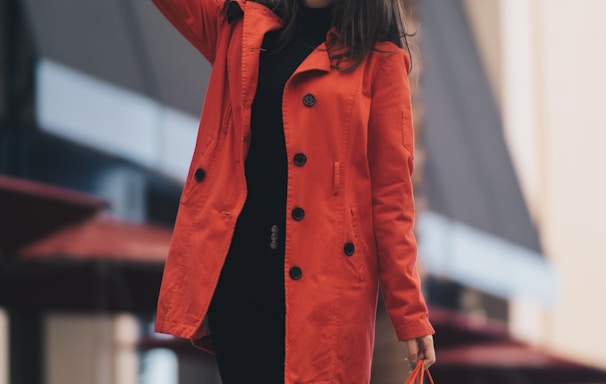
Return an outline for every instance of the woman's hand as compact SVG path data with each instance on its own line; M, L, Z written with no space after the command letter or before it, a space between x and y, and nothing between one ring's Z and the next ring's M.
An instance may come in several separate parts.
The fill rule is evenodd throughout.
M432 335L429 335L405 341L408 351L408 360L413 368L419 358L424 361L424 365L426 369L428 368L436 362L436 359Z

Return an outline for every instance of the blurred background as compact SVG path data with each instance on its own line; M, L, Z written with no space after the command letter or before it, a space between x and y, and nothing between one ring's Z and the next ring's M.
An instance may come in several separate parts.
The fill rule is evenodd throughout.
M604 48L606 1L600 0L410 0L409 4L414 66L414 107L417 151L415 175L419 261L436 336L438 363L432 370L437 383L511 384L544 383L606 383L606 256L606 150L606 116L603 103L606 86L606 52ZM155 302L182 185L191 157L210 67L201 56L173 29L148 0L2 0L0 12L0 384L171 384L220 383L212 357L191 347L188 342L152 333ZM373 384L403 382L406 374L403 347L398 341L382 306L378 315Z

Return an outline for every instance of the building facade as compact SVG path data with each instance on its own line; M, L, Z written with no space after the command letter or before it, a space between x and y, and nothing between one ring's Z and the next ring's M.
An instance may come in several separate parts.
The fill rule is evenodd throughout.
M599 0L583 0L572 2L564 0L464 0L463 4L479 51L503 120L504 134L523 193L539 235L545 254L557 273L557 289L554 305L547 308L524 296L514 297L510 302L510 327L513 334L524 340L572 359L606 369L606 329L602 326L606 321L606 308L598 301L606 291L606 280L602 277L606 267L606 246L602 239L606 229L606 179L603 175L606 154L602 149L606 139L606 118L602 111L603 90L606 86L606 51L602 48L606 31L602 16L606 11L606 3Z

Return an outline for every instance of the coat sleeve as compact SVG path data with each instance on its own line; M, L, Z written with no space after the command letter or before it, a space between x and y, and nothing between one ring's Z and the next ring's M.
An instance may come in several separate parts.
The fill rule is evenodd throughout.
M411 177L414 169L414 139L411 110L410 89L407 70L409 61L408 55L402 50L387 57L373 79L371 106L368 137L368 157L371 179L373 214L373 219L379 265L380 284L385 304L400 341L433 334L434 330L428 320L428 310L420 288L420 280L416 267L417 245L413 228L415 219L413 190Z
M222 0L151 0L161 12L186 39L197 48L210 63L214 62L216 51L216 43L223 2Z

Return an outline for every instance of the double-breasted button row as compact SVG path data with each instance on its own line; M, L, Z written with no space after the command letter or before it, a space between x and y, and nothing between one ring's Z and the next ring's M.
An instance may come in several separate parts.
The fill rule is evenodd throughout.
M299 207L295 207L291 212L293 219L297 221L301 221L304 217L305 216L305 212L303 208ZM307 156L303 153L297 153L294 157L294 161L295 165L301 167L305 165L307 161Z
M302 270L301 268L297 266L293 266L289 271L289 273L290 277L294 280L298 280L302 278L303 274Z
M351 242L347 242L344 246L343 251L344 249L344 253L348 256L352 256L355 252L355 247L353 243Z
M313 94L309 93L309 94L304 95L303 100L303 104L307 107L311 107L315 105L316 103L316 98Z
M204 180L206 176L206 171L202 168L197 168L194 174L195 181L200 182Z
M291 213L294 220L299 221L300 221L304 218L305 214L305 212L303 208L299 207L295 207L292 211Z
M307 161L307 156L303 153L302 152L295 154L295 155L293 159L295 165L301 167L305 165Z
M293 158L294 165L301 167L305 165L307 161L307 157L304 153L300 152L295 154ZM289 276L294 280L298 280L302 278L303 274L302 269L297 266L293 266L289 271ZM303 220L305 213L304 209L300 207L295 207L291 213L294 220L299 221ZM311 94L306 94L303 99L304 105L308 107L315 105L316 101L315 96Z

